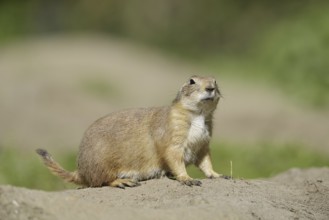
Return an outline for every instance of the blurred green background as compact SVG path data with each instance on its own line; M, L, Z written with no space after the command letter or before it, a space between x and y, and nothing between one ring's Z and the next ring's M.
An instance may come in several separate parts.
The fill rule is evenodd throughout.
M274 82L286 89L289 94L294 95L317 106L327 106L329 98L329 64L328 60L329 54L329 2L324 0L261 1L257 0L245 1L241 0L231 1L227 0L183 1L163 0L154 1L106 0L54 1L32 0L23 1L13 0L5 0L0 2L0 43L14 40L18 38L49 34L75 32L96 32L114 35L127 38L147 44L153 45L189 58L201 60L212 66L236 63L240 58L239 67L245 69L244 75L254 75Z
M79 0L75 1L13 0L2 0L0 4L0 50L23 40L50 36L92 33L126 40L135 44L147 46L175 58L182 59L186 62L195 64L214 73L220 73L226 77L268 86L280 90L288 100L303 108L308 108L315 112L328 112L329 99L329 2L324 0L261 1L257 0L238 0L234 1L224 0L187 1L161 0L154 1L148 0L133 1L129 0ZM329 155L313 151L309 146L303 146L299 143L277 144L269 140L260 140L258 144L251 146L247 143L232 144L228 139L222 143L214 142L213 158L220 158L215 163L216 168L227 175L230 173L229 160L233 161L235 177L247 178L268 177L292 167L329 166ZM17 146L9 146L8 142L0 142L0 183L45 189L60 189L67 186L48 173L34 155L27 159ZM107 86L104 79L83 80L81 86L85 91L104 98L117 95L116 86ZM67 168L74 169L76 151L69 150L55 157ZM194 176L200 177L196 170L190 169Z

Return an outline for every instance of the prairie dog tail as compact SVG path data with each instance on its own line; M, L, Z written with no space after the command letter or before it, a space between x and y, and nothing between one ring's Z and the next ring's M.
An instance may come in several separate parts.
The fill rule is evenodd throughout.
M51 172L55 175L60 177L64 180L68 182L74 183L78 185L84 185L84 181L81 178L77 171L71 172L68 171L61 167L52 157L46 150L42 149L37 149L36 151L41 157L44 163Z

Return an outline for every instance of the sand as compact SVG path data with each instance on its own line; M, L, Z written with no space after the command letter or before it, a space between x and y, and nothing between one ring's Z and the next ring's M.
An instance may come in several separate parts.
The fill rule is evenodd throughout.
M54 192L48 192L8 186L0 186L0 219L12 220L17 219L59 219L63 220L78 219L132 219L136 220L145 219L230 219L329 219L329 168L311 168L306 170L292 169L269 179L259 180L245 180L235 179L231 180L221 179L204 179L200 187L190 187L182 185L176 181L165 178L146 181L139 186L134 188L119 189L110 187L69 190Z

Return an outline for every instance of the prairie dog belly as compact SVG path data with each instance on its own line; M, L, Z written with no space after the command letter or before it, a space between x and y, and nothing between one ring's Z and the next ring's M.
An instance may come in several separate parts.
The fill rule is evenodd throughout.
M202 115L197 115L199 116L194 116L193 120L192 118L191 126L189 130L184 150L184 160L186 164L189 164L194 163L197 158L197 154L204 144L209 142L210 138L210 134L209 133L208 128L205 122L205 117Z
M202 115L196 115L198 116L194 116L194 117L192 120L190 129L189 129L187 141L190 145L191 144L206 140L208 141L210 137L209 134L208 128L205 123L205 117Z
M164 177L166 173L165 170L164 170L160 168L150 168L144 171L140 170L133 170L121 171L117 176L117 178L124 179L133 179L137 181L149 180L150 179L159 178Z

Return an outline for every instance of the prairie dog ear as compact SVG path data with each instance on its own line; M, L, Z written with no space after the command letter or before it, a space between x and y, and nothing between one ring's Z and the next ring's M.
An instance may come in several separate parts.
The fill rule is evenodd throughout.
M196 84L198 77L197 75L192 75L189 80L189 85L191 85Z

